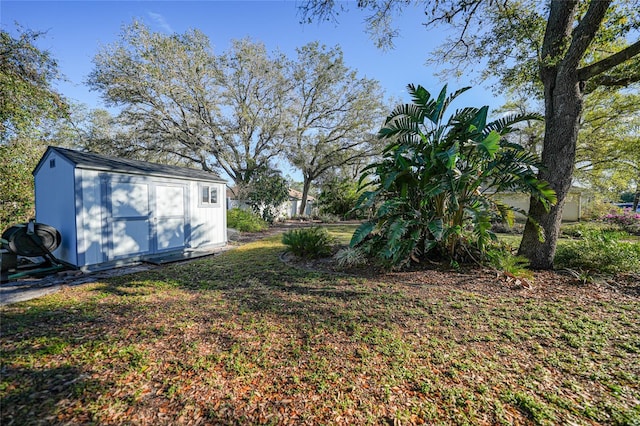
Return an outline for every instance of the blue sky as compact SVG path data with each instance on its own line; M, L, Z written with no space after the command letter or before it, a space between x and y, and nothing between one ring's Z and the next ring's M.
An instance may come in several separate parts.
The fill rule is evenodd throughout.
M135 1L11 1L1 0L0 5L0 26L13 34L16 21L24 28L47 32L38 46L50 51L68 81L58 85L58 90L70 99L87 104L91 108L104 107L98 93L89 91L84 82L92 67L92 59L101 45L108 44L117 39L122 27L136 19L142 21L154 31L169 33L182 33L191 28L197 28L208 35L216 52L221 53L228 49L231 40L247 37L264 42L269 50L277 49L293 57L295 48L316 40L328 46L341 45L347 66L358 70L360 75L379 80L387 95L407 100L405 88L408 83L421 84L433 93L437 93L443 84L435 75L437 70L424 66L428 53L442 41L443 31L426 31L422 25L423 16L419 8L407 9L394 23L402 30L395 49L387 52L377 49L364 31L364 14L356 8L354 1L347 3L351 11L340 15L339 23L321 23L301 24L297 1ZM479 85L463 95L456 103L456 107L490 105L492 109L499 107L504 101ZM473 75L448 82L450 91L473 83Z

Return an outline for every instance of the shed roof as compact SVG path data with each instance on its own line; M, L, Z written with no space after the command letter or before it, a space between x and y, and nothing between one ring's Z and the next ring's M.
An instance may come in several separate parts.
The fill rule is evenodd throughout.
M74 164L77 168L143 175L149 175L167 177L220 182L226 182L214 173L201 170L128 159L119 158L98 154L73 150L65 148L49 146L47 150L33 172L35 175L41 166L43 161L52 150L62 156Z

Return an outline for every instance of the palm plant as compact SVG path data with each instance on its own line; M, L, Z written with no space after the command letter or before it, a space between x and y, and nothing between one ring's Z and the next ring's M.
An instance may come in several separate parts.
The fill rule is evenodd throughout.
M476 252L483 253L488 242L496 236L490 232L491 221L494 217L512 223L514 209L499 202L493 194L500 191L522 191L534 195L547 206L556 202L555 193L546 182L536 179L535 174L540 165L537 156L519 145L506 140L505 136L514 130L514 125L521 121L541 118L534 114L518 114L487 123L488 107L460 109L445 120L447 108L455 98L469 88L464 88L448 96L444 87L437 98L433 98L423 86L408 85L408 89L414 103L397 106L386 120L385 125L379 132L379 137L391 141L384 151L382 160L366 168L359 182L367 189L359 199L357 208L375 210L373 217L358 228L352 237L351 246L361 246L371 254L378 256L389 266L398 267L421 258L434 251L454 261L460 260L474 248Z

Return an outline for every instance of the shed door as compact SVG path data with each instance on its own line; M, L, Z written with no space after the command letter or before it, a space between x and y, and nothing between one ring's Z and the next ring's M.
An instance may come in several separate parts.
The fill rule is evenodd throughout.
M188 203L187 185L165 183L134 178L105 176L106 188L107 221L103 234L107 243L106 260L115 260L140 255L145 255L184 248L189 234L187 207Z
M151 251L152 232L151 223L151 191L148 183L139 182L111 180L108 186L106 201L108 212L106 232L107 236L108 256L109 260L139 254L145 254Z
M154 215L155 235L154 248L156 252L181 248L185 246L186 241L187 213L186 215L187 192L187 187L184 185L175 185L155 183L155 204Z

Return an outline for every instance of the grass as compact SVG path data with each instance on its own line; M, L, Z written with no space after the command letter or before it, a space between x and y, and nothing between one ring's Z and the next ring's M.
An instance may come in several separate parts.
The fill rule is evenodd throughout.
M524 292L467 291L463 284L469 276L454 272L445 274L451 284L428 283L429 273L418 283L393 274L373 280L308 272L284 266L277 257L284 249L277 236L247 245L215 257L71 288L46 297L2 308L0 352L2 363L0 389L3 425L52 424L413 424L639 424L640 415L640 304L638 298L559 294L536 298ZM335 237L349 241L349 228L329 227Z

